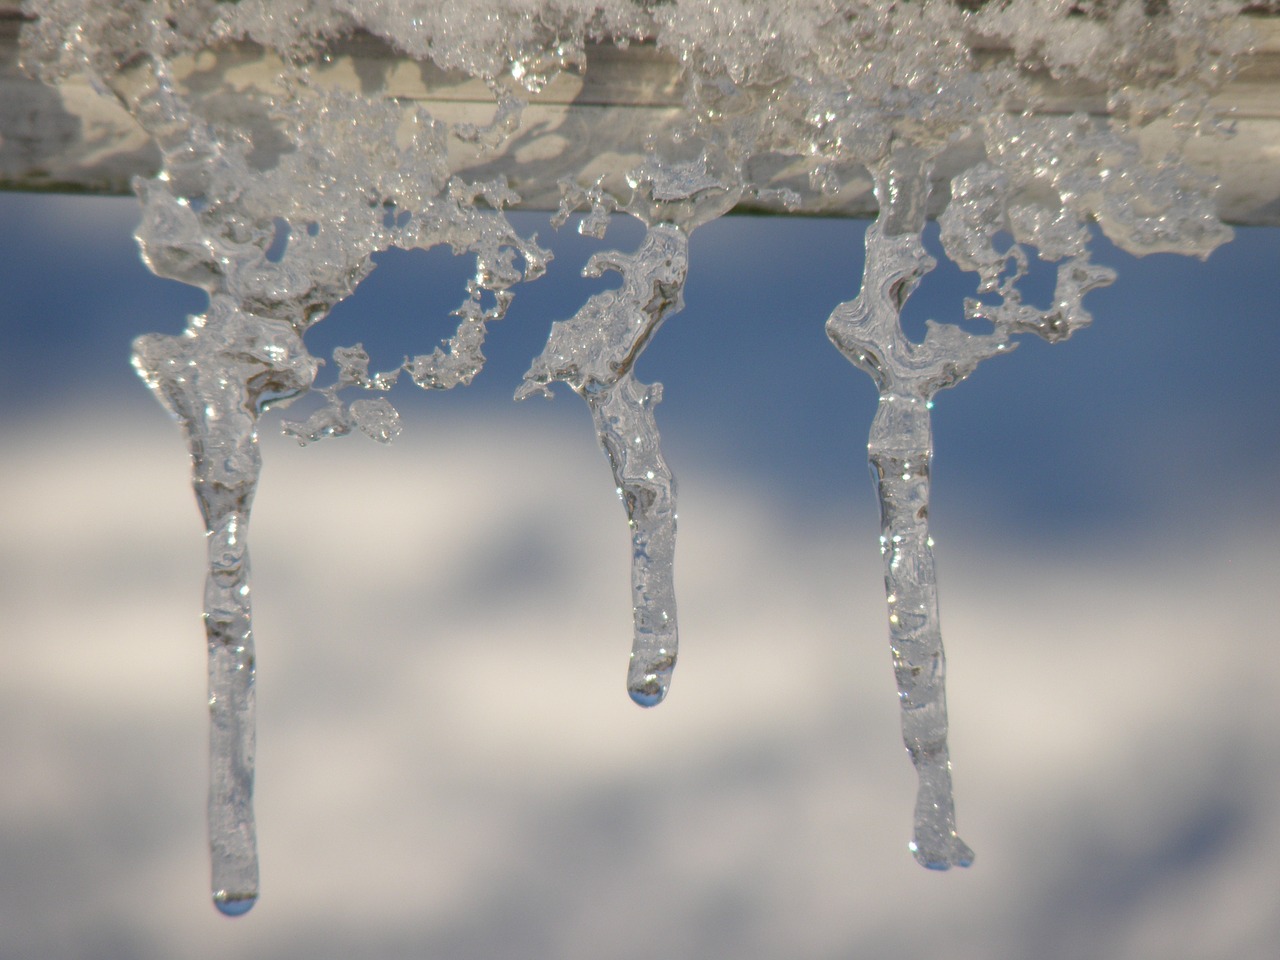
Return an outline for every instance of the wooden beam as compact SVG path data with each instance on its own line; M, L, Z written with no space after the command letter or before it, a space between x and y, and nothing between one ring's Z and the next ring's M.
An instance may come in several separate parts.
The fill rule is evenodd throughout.
M479 155L460 144L452 161L461 175L478 178L505 175L530 209L552 209L559 200L559 179L603 177L620 191L622 174L642 156L645 135L678 119L681 109L679 64L650 45L634 44L624 49L605 44L589 47L586 72L562 74L528 102L520 135L494 154ZM53 89L27 77L18 66L18 31L26 18L14 6L0 4L0 189L126 194L132 178L157 173L160 153L126 110L74 78ZM1245 225L1280 225L1280 16L1253 16L1260 41L1214 104L1234 117L1238 132L1231 140L1192 141L1187 154L1193 165L1219 183L1219 209L1225 221ZM441 120L486 123L493 111L492 95L483 83L406 59L374 36L357 35L337 44L329 61L316 69L317 81L424 106ZM251 44L240 44L199 53L174 64L179 81L233 105L236 97L222 95L247 88L269 91L278 83L280 60ZM855 172L833 197L811 189L803 161L763 156L748 171L755 184L792 189L803 198L805 214L866 217L876 212L868 177ZM1054 112L1105 112L1101 91L1046 83L1044 90ZM936 175L942 183L977 159L979 147L962 143L943 157ZM1159 151L1172 137L1156 123L1144 135L1145 146ZM766 196L740 209L785 214L781 200ZM1277 4L1259 4L1259 13L1274 14Z

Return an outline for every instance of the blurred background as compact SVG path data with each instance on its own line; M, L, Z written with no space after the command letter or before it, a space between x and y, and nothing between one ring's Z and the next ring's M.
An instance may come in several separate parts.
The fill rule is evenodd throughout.
M623 690L630 631L627 524L583 403L565 390L554 402L509 400L549 328L604 284L577 276L598 243L525 216L558 257L490 332L489 365L471 388L425 397L407 382L392 394L407 428L390 448L356 436L303 448L280 434L278 411L263 418L264 471L252 525L259 709L257 805L264 894L247 918L228 921L210 906L204 817L207 743L202 623L203 542L179 432L128 366L135 334L180 331L204 295L149 274L133 243L134 199L0 194L0 959L150 958L584 960L759 958L1250 958L1271 956L1280 934L1280 566L1279 229L1244 229L1206 262L1161 255L1135 261L1098 240L1097 258L1118 270L1116 285L1089 295L1096 324L1064 345L1028 342L936 400L933 525L941 595L959 832L978 854L972 869L931 874L908 855L915 778L900 739L865 443L876 394L823 336L828 312L859 289L864 222L727 218L694 235L685 310L668 321L637 368L667 388L657 417L679 486L681 659L667 703L642 712ZM443 252L387 252L361 289L307 336L313 354L363 340L381 369L435 345L474 265ZM908 324L956 318L974 279L941 266L908 304ZM639 229L619 221L603 244L633 249Z

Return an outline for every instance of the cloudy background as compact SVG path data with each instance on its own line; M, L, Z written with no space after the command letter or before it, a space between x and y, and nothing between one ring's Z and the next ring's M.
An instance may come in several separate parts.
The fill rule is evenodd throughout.
M179 433L128 368L129 340L139 332L179 330L201 297L144 271L131 240L134 200L0 195L0 959L156 958L562 960L821 958L1250 958L1271 956L1280 934L1280 564L1279 231L1245 231L1206 263L1101 251L1121 280L1090 297L1097 324L1066 345L1031 344L988 364L937 403L934 507L960 833L978 854L972 869L928 873L907 854L915 777L901 745L880 585L876 509L862 454L875 393L823 337L825 315L860 282L862 223L735 219L695 235L686 310L671 320L641 362L641 377L667 384L658 422L681 489L678 577L683 651L668 703L638 710L623 691L630 625L626 523L580 400L508 401L553 319L566 317L593 287L575 274L596 243L541 228L559 258L491 333L490 366L471 389L427 397L396 390L408 428L389 449L355 437L301 449L264 424L265 468L252 528L259 677L258 807L263 897L251 915L231 922L209 905L204 818L206 763L201 534ZM389 254L359 293L314 331L313 353L363 339L383 366L428 347L457 301L468 265L441 254ZM911 320L954 317L965 278L940 268L909 306ZM637 233L620 223L608 240L629 247Z

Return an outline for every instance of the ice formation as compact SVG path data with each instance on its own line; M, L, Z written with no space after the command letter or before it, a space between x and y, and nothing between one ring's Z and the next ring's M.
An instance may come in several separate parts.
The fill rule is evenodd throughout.
M135 345L136 369L182 426L193 462L193 482L207 532L209 567L205 598L212 725L209 811L214 901L228 915L247 912L259 893L252 800L254 673L246 534L260 463L256 429L264 407L316 390L322 406L284 429L304 443L357 430L385 443L401 430L396 411L383 396L404 372L426 390L466 385L481 370L487 324L503 317L519 283L540 277L551 254L503 214L524 200L503 178L471 175L525 133L525 114L548 84L591 68L590 48L642 46L672 63L682 110L643 134L643 152L619 166L579 143L557 222L587 206L580 230L598 236L615 211L640 219L647 231L636 251L598 253L587 271L621 273L621 287L593 295L573 317L558 321L516 395L524 397L562 381L586 400L628 517L632 541L633 646L627 684L633 700L648 707L665 697L678 650L674 584L675 484L660 451L655 412L662 386L637 382L633 363L667 317L681 308L692 231L739 205L765 201L810 213L869 174L880 212L866 234L864 281L856 299L836 306L825 323L831 341L881 392L867 450L881 508L889 629L906 745L920 777L912 852L928 868L970 864L973 852L955 834L941 642L928 515L932 398L1029 333L1057 341L1090 322L1081 298L1112 276L1088 260L1089 223L1128 251L1206 254L1229 236L1214 214L1211 188L1184 165L1179 147L1191 137L1224 135L1207 99L1247 41L1239 24L1240 3L1212 0L789 0L785 3L630 0L387 0L271 0L95 3L90 0L31 0L24 38L26 64L50 82L81 72L128 110L161 150L162 172L135 185L144 208L137 241L150 268L207 291L210 305L180 336L142 336ZM379 374L359 344L334 352L335 380L322 388L302 335L363 280L377 250L445 245L476 260L450 340ZM487 88L491 108L483 119L394 97L383 83L337 83L334 46L358 31L392 54ZM936 215L946 256L977 276L976 295L916 343L900 327L901 307L934 264L921 240L927 217ZM272 82L235 87L233 111L206 65L271 57ZM1046 308L1024 302L1019 287L1032 257L1057 265L1057 288ZM1095 113L1062 113L1055 96L1068 86L1094 97Z

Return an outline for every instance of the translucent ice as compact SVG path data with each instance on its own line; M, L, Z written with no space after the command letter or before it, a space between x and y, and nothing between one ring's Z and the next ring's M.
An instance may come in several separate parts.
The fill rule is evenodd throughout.
M654 153L626 176L632 192L624 208L648 226L640 248L633 255L613 251L594 255L582 272L596 278L608 270L622 274L622 287L593 295L571 319L554 323L546 346L525 375L517 400L542 391L553 381L564 382L586 400L628 519L632 542L633 642L626 685L633 702L649 708L665 699L678 653L678 629L673 571L676 530L675 482L659 450L660 439L653 410L662 397L662 384L644 385L634 379L634 363L665 320L683 307L682 294L688 268L688 235L697 227L725 213L742 193L743 184L734 165L713 162L712 142L698 141L703 148L695 157L665 161ZM583 221L584 232L597 232L603 211L622 205L595 185L585 189L571 182L563 184L564 196L556 221L562 224L573 209L585 204L591 211Z
M880 212L868 230L861 292L833 309L825 326L832 341L881 391L867 449L880 502L890 640L906 745L920 777L912 852L928 868L969 864L973 854L955 833L944 685L945 671L928 515L933 397L1030 333L1058 342L1091 322L1082 298L1112 276L1088 260L1092 224L1127 251L1206 254L1230 236L1214 215L1212 188L1183 162L1186 141L1225 134L1209 100L1247 41L1229 0L925 1L591 0L385 0L196 0L168 3L30 0L24 62L49 81L81 73L131 113L161 153L161 174L134 184L144 207L136 238L152 271L206 290L210 306L179 336L140 337L133 363L184 430L209 549L205 609L211 717L210 833L215 904L230 916L247 911L258 891L252 802L254 671L246 536L260 461L256 430L262 410L312 390L322 362L308 354L303 336L371 272L376 251L444 246L476 260L450 338L387 372L372 372L362 345L338 348L317 409L284 427L302 443L358 431L386 443L402 428L386 393L403 373L424 390L467 385L482 370L488 323L505 317L517 284L543 275L551 255L505 216L522 199L499 172L502 153L527 151L556 121L529 122L529 97L586 68L595 44L644 44L672 67L668 90L684 108L627 114L643 146L611 167L587 132L556 158L582 165L565 178L559 223L583 206L582 233L601 238L615 210L639 218L647 232L636 251L597 253L587 272L621 274L621 287L593 295L572 317L556 322L517 396L563 381L586 400L631 527L634 642L627 684L633 700L649 707L666 695L678 648L674 586L675 484L662 456L654 413L662 388L637 381L634 363L665 320L681 308L692 231L742 202L773 202L815 214L871 180ZM354 32L486 94L491 102L437 111L388 90L389 65L379 60L344 86L334 45ZM953 323L931 321L920 343L903 334L901 308L934 266L921 240L927 217L938 216L943 253L977 280ZM1047 307L1027 303L1019 289L1033 259L1057 266L1056 288ZM255 87L235 71L252 57L270 65ZM1063 90L1091 97L1090 114L1063 110Z
M626 687L633 700L642 706L656 706L666 695L679 649L673 574L676 523L674 479L661 455L653 409L661 398L661 384L647 386L634 380L633 363L663 321L682 306L681 293L687 269L687 236L676 226L660 225L649 228L639 250L631 256L615 252L593 257L584 272L597 277L606 269L622 273L623 287L593 295L573 318L555 323L546 348L534 362L517 397L529 396L553 381L565 382L587 401L628 517L632 541L632 589L634 636Z

